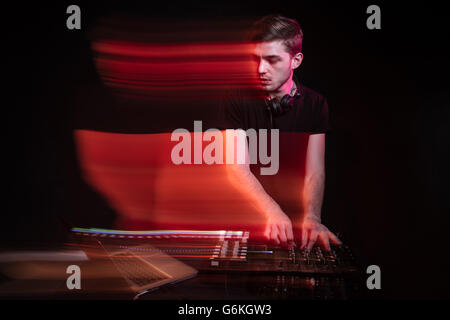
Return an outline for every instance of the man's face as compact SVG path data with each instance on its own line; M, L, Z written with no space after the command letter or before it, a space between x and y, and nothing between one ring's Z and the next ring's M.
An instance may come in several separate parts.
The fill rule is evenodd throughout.
M277 40L273 41L256 43L253 54L257 65L257 73L263 89L269 93L273 93L275 94L281 92L286 84L292 77L293 70L299 66L301 62L302 54L300 53L293 57L287 52L282 40Z

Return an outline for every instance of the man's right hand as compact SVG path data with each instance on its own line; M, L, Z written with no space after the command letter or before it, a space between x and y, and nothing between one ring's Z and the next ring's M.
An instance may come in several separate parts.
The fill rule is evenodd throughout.
M268 216L266 222L266 226L264 234L267 239L273 241L277 244L289 242L293 242L294 239L292 225L291 221L287 215L281 211L279 212L271 212Z

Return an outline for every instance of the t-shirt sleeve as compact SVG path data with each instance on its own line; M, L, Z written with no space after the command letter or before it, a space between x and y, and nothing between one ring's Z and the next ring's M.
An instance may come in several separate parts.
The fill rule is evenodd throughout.
M322 97L321 97L316 105L315 120L314 132L317 133L326 133L330 130L329 117L328 104L326 99Z

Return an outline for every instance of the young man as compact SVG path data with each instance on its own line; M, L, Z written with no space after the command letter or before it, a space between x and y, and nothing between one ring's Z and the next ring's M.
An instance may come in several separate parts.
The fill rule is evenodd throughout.
M303 34L298 21L277 15L265 16L255 24L250 37L255 44L253 56L256 63L259 85L263 95L259 97L242 91L228 98L225 105L226 127L244 131L250 128L257 130L270 128L280 130L280 145L288 149L290 155L286 158L280 157L280 166L285 160L297 167L301 166L300 170L289 170L302 173L301 183L264 183L273 177L256 177L248 164L230 166L230 173L234 182L246 192L266 217L265 237L278 243L292 243L295 238L301 240L300 248L310 250L317 241L326 250L330 250L330 243L341 244L340 240L321 223L321 210L325 178L324 154L325 150L325 133L328 128L328 110L326 100L319 94L295 81L293 75L294 70L302 64L303 56L301 51ZM293 154L303 154L303 160L296 162ZM301 205L289 205L293 201L289 197L296 198ZM293 176L288 173L279 176L288 180ZM301 144L302 137L306 136L306 143ZM304 152L295 152L303 148ZM286 139L292 144L285 144ZM272 196L278 192L279 197Z

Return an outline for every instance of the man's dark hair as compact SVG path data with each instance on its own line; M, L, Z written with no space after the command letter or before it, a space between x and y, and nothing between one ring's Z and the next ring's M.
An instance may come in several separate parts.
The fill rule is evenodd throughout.
M250 41L267 41L282 40L288 52L293 56L299 52L301 53L303 36L303 32L299 24L295 19L291 19L280 15L269 15L261 18L254 23L250 32Z

